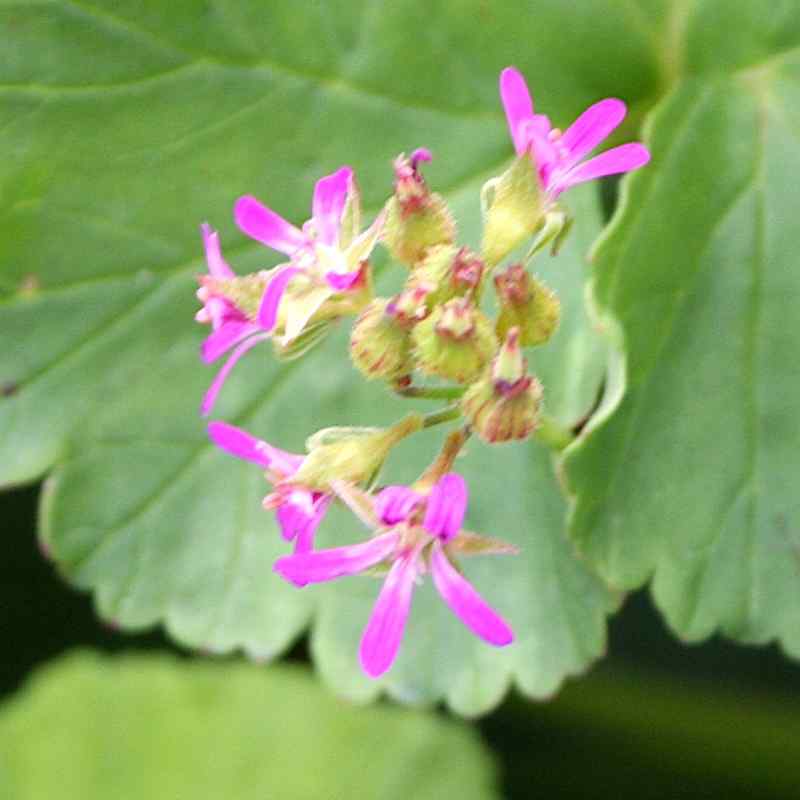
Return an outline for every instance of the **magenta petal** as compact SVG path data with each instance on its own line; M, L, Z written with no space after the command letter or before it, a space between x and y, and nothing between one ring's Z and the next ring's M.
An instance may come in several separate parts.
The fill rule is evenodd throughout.
M399 537L397 533L388 533L360 544L285 556L276 561L273 568L275 572L291 582L300 584L329 581L342 576L358 574L388 558L395 550Z
M218 395L230 372L241 357L255 345L270 338L270 334L259 334L247 339L236 347L226 362L217 374L203 399L201 406L201 414L206 417L211 411Z
M579 165L557 180L553 186L547 188L555 195L574 185L601 177L630 171L645 165L650 159L650 154L647 148L640 143L629 143L611 149Z
M259 330L259 326L251 322L231 320L225 323L205 339L201 347L202 359L207 363L211 363L241 341Z
M201 231L203 239L209 273L214 277L223 279L235 277L235 273L224 260L221 253L218 234L206 223L201 225Z
M505 111L509 129L517 154L520 155L525 152L527 145L527 140L524 123L533 116L533 103L524 78L520 72L512 67L507 67L501 73L499 82L501 98Z
M374 501L375 513L383 523L390 526L406 520L409 515L422 501L422 496L406 486L395 485L384 488L377 496Z
M337 292L343 292L349 290L359 279L361 275L361 269L343 273L330 272L326 273L326 279L330 287Z
M468 491L465 479L456 473L447 473L434 486L428 498L426 512L423 525L428 532L446 541L458 534L462 526L468 499Z
M274 329L277 319L279 307L282 297L289 282L297 273L303 271L298 267L286 266L274 275L266 286L258 311L258 319L260 327L264 330L270 332Z
M209 437L216 446L234 456L254 463L265 469L270 468L272 460L269 455L269 445L253 436L247 432L237 427L221 421L213 421L207 427Z
M573 166L609 136L612 131L621 123L626 114L626 107L624 102L615 98L608 98L594 104L584 111L562 135L561 142L570 154L562 165L567 169Z
M410 158L411 167L416 172L420 162L430 162L432 159L432 154L428 148L421 147L416 149L411 153Z
M255 198L251 196L243 196L236 201L234 212L234 216L236 223L245 234L273 249L291 256L295 252L307 243L306 238L300 230L270 209L264 206Z
M379 677L391 667L399 650L410 608L418 565L419 550L415 549L395 562L387 576L362 637L359 654L361 666L366 674L374 678Z
M329 245L337 244L342 217L350 188L353 174L352 168L344 166L334 173L324 177L316 183L313 197L312 212L317 238L322 244Z
M431 567L433 580L436 588L448 606L471 631L490 644L497 646L509 645L514 639L513 632L506 622L487 604L474 588L451 564L439 542L435 542L431 551Z
M295 488L282 495L282 501L276 510L276 516L280 526L282 537L288 541L295 540L301 530L302 531L313 516L314 510L314 501L313 494L309 489Z
M315 500L312 515L307 519L305 524L297 533L294 553L296 554L308 552L312 550L316 531L324 517L332 498L332 495L322 494L319 498Z

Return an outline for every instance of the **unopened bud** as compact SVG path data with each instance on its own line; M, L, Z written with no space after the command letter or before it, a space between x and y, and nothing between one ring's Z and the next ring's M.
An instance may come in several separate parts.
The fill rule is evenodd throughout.
M454 245L438 245L428 249L424 257L414 269L413 280L415 285L428 287L429 293L427 298L428 306L432 308L458 296L462 296L476 289L480 283L484 270L483 262L476 253L466 247L458 247Z
M495 277L494 281L500 305L500 311L496 325L497 338L504 339L511 328L515 327L519 328L521 345L527 346L539 345L549 340L557 329L560 318L560 301L554 292L542 282L529 274L521 264L513 264Z
M423 428L423 417L413 413L387 429L360 430L348 429L338 436L333 428L321 431L310 439L311 450L300 467L285 483L292 485L301 485L313 490L328 491L332 481L360 484L368 483L376 476L392 448L404 438Z
M482 254L488 266L493 267L541 227L544 217L544 198L536 167L531 153L525 153L517 158L506 172L484 187L484 226L482 248Z
M467 298L454 298L436 309L423 321L416 326L412 335L414 350L415 366L425 373L442 377L460 383L468 383L477 377L496 351L497 341L490 320Z
M394 307L388 299L378 298L369 305L356 322L351 333L350 346L351 359L358 370L368 379L382 378L388 380L394 380L409 374L412 370L410 328L392 311Z
M481 438L490 443L499 443L527 438L537 426L542 395L541 386L535 377L526 374L527 364L521 353L518 329L512 328L494 361L481 380L470 386L462 399L462 411L474 430Z
M443 198L438 194L430 192L418 167L420 162L430 160L430 152L419 148L408 158L402 153L394 162L395 176L395 195L388 201L382 241L395 259L409 266L413 265L424 256L426 249L435 245L453 243L456 233L455 222Z

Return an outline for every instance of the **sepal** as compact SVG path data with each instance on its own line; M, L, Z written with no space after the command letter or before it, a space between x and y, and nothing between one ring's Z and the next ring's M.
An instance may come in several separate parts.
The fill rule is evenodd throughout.
M530 275L521 264L513 264L493 278L500 305L500 311L496 324L496 331L499 338L504 340L511 328L519 328L519 341L522 346L540 345L548 341L556 331L560 320L560 302L556 294L540 280Z
M531 236L544 224L545 199L532 155L526 152L517 157L506 172L486 184L482 191L484 215L484 225L482 247L482 256L490 268L495 266L527 238Z

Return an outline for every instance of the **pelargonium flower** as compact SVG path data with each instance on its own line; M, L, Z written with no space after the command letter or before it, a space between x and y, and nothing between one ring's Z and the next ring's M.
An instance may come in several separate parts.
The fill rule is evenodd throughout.
M223 385L234 365L247 351L260 342L271 338L271 329L265 328L258 319L256 312L269 279L270 272L263 272L242 278L238 278L222 256L218 235L207 223L201 226L208 270L208 275L199 276L201 286L196 295L204 305L195 316L196 321L212 325L212 332L204 341L201 348L202 359L207 363L213 362L233 348L233 352L216 376L203 399L200 412L205 416L210 412Z
M298 585L331 580L343 576L361 573L385 562L391 565L361 640L360 661L363 669L370 677L378 677L390 668L399 650L411 605L413 590L419 576L430 570L436 588L447 605L472 632L494 646L510 645L514 637L511 628L483 599L452 563L449 551L459 548L460 539L473 540L477 537L462 530L468 495L465 479L454 473L447 473L440 478L427 495L403 486L390 486L380 492L370 507L353 501L352 487L337 487L343 500L378 533L375 537L361 544L296 554L278 559L274 568L284 578Z
M258 439L240 428L221 422L211 422L208 427L209 436L214 444L231 455L256 464L264 470L267 477L274 486L274 490L265 497L263 503L265 508L274 509L284 539L295 542L295 554L312 550L315 533L327 510L332 497L330 493L312 490L298 485L286 486L283 482L292 477L303 464L305 456L284 451Z
M310 319L332 295L357 291L364 278L364 264L378 240L383 224L383 215L379 215L369 228L360 234L360 200L352 169L346 165L335 172L320 179L315 186L312 202L312 217L299 229L252 196L240 197L235 206L234 215L236 223L245 234L267 246L290 257L290 262L277 268L265 291L258 313L258 323L266 330L272 330L279 321L279 311L283 317L283 343L289 343L301 333ZM291 281L296 290L284 309L282 300Z
M203 415L209 414L224 383L237 361L259 342L278 336L284 347L296 339L329 298L351 296L363 290L367 281L367 260L381 232L384 217L380 215L367 230L359 234L360 214L358 192L351 167L344 167L316 182L312 204L312 218L299 229L248 195L236 202L234 217L238 225L247 235L289 256L291 261L270 270L239 278L223 259L217 234L207 225L201 226L209 274L201 277L198 297L204 304L195 319L212 325L212 333L203 343L202 358L211 363L234 348L205 395L201 407ZM343 312L340 306L330 312L332 318ZM287 287L291 296L284 303Z
M608 98L591 105L564 132L552 127L547 116L534 113L532 100L524 78L518 70L509 66L500 74L500 92L516 153L520 156L529 152L533 155L544 191L553 199L571 186L603 176L627 172L641 167L649 161L650 155L646 147L638 142L620 145L588 160L582 160L621 123L627 113L625 103L615 98Z

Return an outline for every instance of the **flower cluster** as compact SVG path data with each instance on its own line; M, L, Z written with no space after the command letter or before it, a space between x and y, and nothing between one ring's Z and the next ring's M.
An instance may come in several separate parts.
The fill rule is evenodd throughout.
M555 293L529 271L530 262L548 245L555 254L570 225L570 215L558 204L561 194L578 183L639 168L650 159L645 146L630 142L585 159L623 120L626 110L623 102L609 97L589 107L563 133L535 111L525 81L515 68L506 68L500 75L500 92L516 156L506 172L488 181L482 189L483 233L480 252L458 244L456 223L443 197L430 190L420 168L432 157L425 147L394 159L394 192L378 215L362 231L360 195L352 168L345 166L316 182L309 220L298 228L250 195L240 198L233 213L238 227L248 236L289 259L273 269L238 277L222 257L218 235L207 225L201 226L209 273L200 277L198 321L212 326L201 352L206 363L228 356L202 401L202 414L208 415L236 362L255 345L269 339L278 358L298 358L315 345L338 319L356 316L349 343L353 366L368 380L380 380L403 397L441 398L448 404L427 416L412 414L386 428L330 428L309 438L305 456L283 451L223 421L210 422L209 435L218 448L259 466L272 486L263 507L274 511L284 539L294 542L294 551L275 562L275 573L298 587L362 573L386 575L361 641L360 662L366 674L376 678L391 667L401 643L416 582L428 571L441 598L468 629L489 644L502 647L513 641L512 629L461 574L457 560L466 555L516 552L511 545L463 530L468 492L465 480L452 469L456 455L473 433L489 444L521 440L551 427L542 413L543 386L529 371L524 349L544 345L557 329L561 309ZM461 427L447 436L437 457L412 486L379 486L379 473L395 444L422 428L460 419ZM344 503L372 532L362 543L316 550L315 535L332 501ZM380 244L407 275L404 286L392 297L374 296L369 256ZM494 319L483 308L484 292L493 286L497 299ZM527 255L503 267L501 263L527 242Z

